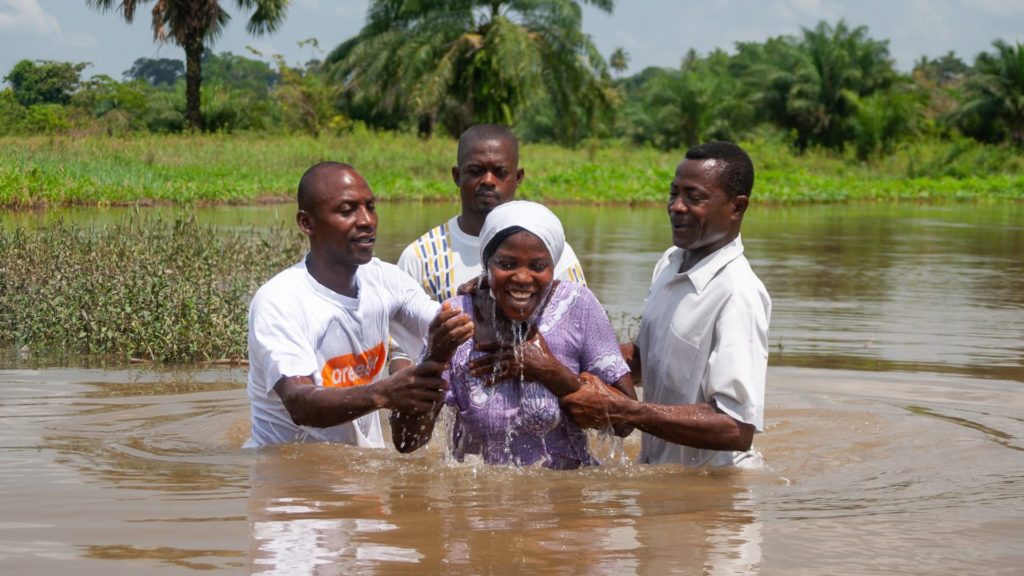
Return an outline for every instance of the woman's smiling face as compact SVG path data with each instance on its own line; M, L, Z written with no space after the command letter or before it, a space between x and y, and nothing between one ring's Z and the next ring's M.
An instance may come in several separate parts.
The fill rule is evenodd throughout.
M499 308L506 318L513 321L522 322L529 318L540 306L554 277L554 263L544 243L535 235L527 231L520 231L511 235L502 242L490 257L487 263L489 283Z

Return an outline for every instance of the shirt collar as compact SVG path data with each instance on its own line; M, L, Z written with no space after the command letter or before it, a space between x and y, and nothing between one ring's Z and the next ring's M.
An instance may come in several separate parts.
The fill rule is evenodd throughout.
M698 294L702 292L715 276L730 262L743 255L743 245L739 235L734 240L699 261L689 271L676 275L688 277ZM679 248L670 257L670 264L673 270L678 270L682 262L685 250Z
M358 307L359 297L362 288L361 273L366 265L361 265L358 267L354 278L357 290L357 295L355 298L344 295L333 290L325 286L313 277L309 271L307 263L309 256L308 250L302 261L298 264L302 269L305 277L312 290L326 300L341 304L346 307Z

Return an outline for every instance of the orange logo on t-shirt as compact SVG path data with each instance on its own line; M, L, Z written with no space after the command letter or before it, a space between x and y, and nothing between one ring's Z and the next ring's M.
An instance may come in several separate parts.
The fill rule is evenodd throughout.
M384 341L370 350L356 354L349 354L335 357L326 361L322 371L323 387L349 387L369 384L373 379L383 368L385 352Z

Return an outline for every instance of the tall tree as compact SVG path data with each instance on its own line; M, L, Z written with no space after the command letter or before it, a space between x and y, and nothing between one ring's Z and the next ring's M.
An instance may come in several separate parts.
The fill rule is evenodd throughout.
M609 60L609 65L614 72L620 77L629 67L630 55L624 48L618 47L611 53Z
M517 111L541 91L557 112L562 131L568 141L582 123L592 119L609 100L606 64L587 34L582 33L582 3L590 4L611 13L614 0L442 0L431 2L412 0L377 0L371 3L366 24L358 35L338 46L328 57L348 94L358 94L392 113L405 113L417 119L423 132L429 134L438 120L454 135L475 122L513 123Z
M104 12L115 10L129 23L133 22L136 11L141 5L156 1L152 11L152 27L155 41L172 42L182 47L186 54L186 121L192 129L202 128L202 118L200 109L201 63L204 49L216 39L231 18L219 0L87 0L87 4ZM254 11L247 24L247 29L252 35L273 32L284 19L290 0L234 0L239 9Z
M787 130L792 130L793 121L788 110L789 93L796 82L796 70L801 67L804 60L795 38L786 36L771 37L763 43L751 42L741 42L736 44L737 54L731 59L729 67L733 76L740 79L743 83L745 91L756 107L756 116Z
M640 142L650 142L663 149L685 148L712 139L734 140L753 123L753 109L743 95L738 81L728 73L729 55L717 49L705 58L700 58L695 51L689 51L678 70L664 70L645 85L642 91L643 115L636 119L636 132L632 137Z
M153 86L171 86L184 75L185 70L184 63L180 60L165 58L154 59L150 58L137 58L131 68L123 73L123 79L128 80L142 80Z
M1024 44L1017 42L1012 45L1002 40L997 40L992 43L996 53L984 52L977 57L974 68L966 83L967 100L957 114L958 120L968 133L985 140L999 140L1008 139L1019 147L1024 147Z
M840 150L855 136L851 120L857 110L857 100L890 87L897 76L888 51L888 42L875 40L869 37L867 28L863 26L852 28L841 20L834 26L822 21L813 29L804 28L800 37L781 37L770 39L763 44L739 44L737 56L731 66L736 73L744 77L764 116L795 135L795 145L802 150L813 144Z
M50 61L38 61L20 60L3 79L10 83L14 96L21 105L26 106L37 104L67 104L79 86L81 72L90 64Z
M842 20L834 27L823 21L813 30L805 28L799 47L804 60L796 73L796 81L791 88L787 106L798 134L798 147L803 148L810 143L819 144L829 148L842 149L845 143L852 138L852 131L847 121L857 112L857 99L890 86L895 78L895 70L888 52L888 41L877 41L870 38L866 26L851 28Z

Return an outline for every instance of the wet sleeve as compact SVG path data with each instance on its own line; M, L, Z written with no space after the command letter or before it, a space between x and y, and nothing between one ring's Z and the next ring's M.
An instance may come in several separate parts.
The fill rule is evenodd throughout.
M737 420L754 425L757 431L762 431L768 354L768 310L758 298L734 292L725 304L715 323L714 332L715 344L710 355L708 365L708 376L705 382L705 397L713 400L717 407Z
M583 286L579 292L576 304L573 308L580 316L578 325L583 327L580 360L581 371L589 372L596 375L607 383L612 384L616 382L630 371L621 353L616 334L607 314L593 293Z
M454 380L454 375L450 363L442 373L441 377L447 382L449 383L449 388L446 392L443 401L445 405L452 406L457 406L457 398L455 390L455 385L461 385L461 382Z

